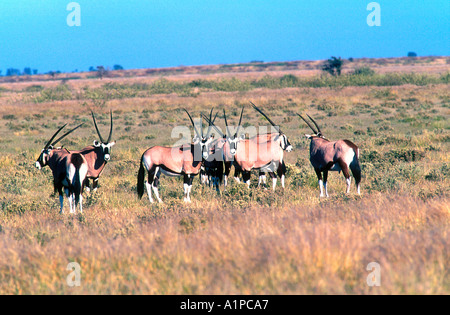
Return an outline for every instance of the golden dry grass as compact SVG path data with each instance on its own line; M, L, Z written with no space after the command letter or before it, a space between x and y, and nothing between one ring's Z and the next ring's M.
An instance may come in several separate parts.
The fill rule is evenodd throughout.
M389 87L353 86L334 88L263 88L231 92L199 89L194 95L174 93L110 99L104 102L76 97L85 87L103 89L110 80L126 84L154 82L154 77L72 80L64 84L71 93L71 99L37 103L33 101L42 92L25 90L27 86L42 85L44 89L60 86L59 82L4 83L0 85L0 179L0 294L372 294L449 294L449 232L450 216L449 94L448 84L402 85ZM154 144L170 145L179 139L171 139L170 130L177 125L189 125L189 121L179 109L184 106L196 116L214 106L218 109L226 108L232 120L238 120L239 108L249 100L261 105L280 124L294 146L294 151L286 155L288 170L285 190L248 189L233 182L219 195L195 179L191 205L182 203L182 183L179 179L161 178L160 192L165 204L149 206L148 199L138 200L135 193L138 162L143 151ZM98 192L85 195L85 214L59 216L57 196L52 196L51 175L48 169L38 172L33 165L46 139L64 122L87 124L62 144L70 148L82 148L97 138L89 116L90 107L97 111L100 130L108 131L108 108L113 110L115 119L113 159L106 167ZM345 195L343 175L331 174L329 182L330 199L319 199L317 181L308 160L308 141L301 135L310 131L295 117L294 112L307 112L315 118L330 139L347 138L360 145L363 171L362 196ZM69 262L79 262L82 274L81 287L70 288L66 282ZM366 282L369 262L378 262L381 267L381 287L369 287ZM250 125L267 125L257 113L247 108L243 120ZM174 75L167 80L188 82L194 78ZM220 79L197 73L195 78ZM425 65L405 65L415 70Z
M439 199L426 202L405 196L386 197L380 195L346 202L327 202L313 206L296 205L275 207L262 207L255 205L244 207L219 207L218 203L204 204L195 201L190 207L179 204L171 207L123 210L92 207L83 215L63 217L45 209L19 216L2 216L3 229L0 244L2 255L0 261L0 292L8 294L61 294L261 294L447 294L449 289L448 258L450 210L446 200ZM67 263L78 261L82 270L82 285L78 288L70 288L65 283ZM368 287L366 266L373 261L381 263L381 287Z

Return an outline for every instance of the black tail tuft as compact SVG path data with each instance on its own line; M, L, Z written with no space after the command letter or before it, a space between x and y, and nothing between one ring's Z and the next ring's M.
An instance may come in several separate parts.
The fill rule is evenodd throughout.
M350 164L350 168L352 172L354 178L357 185L361 182L361 168L360 163L358 157L355 157L353 161Z
M137 183L137 191L139 199L142 199L142 197L144 193L144 189L145 173L145 169L143 163L143 155L140 162L140 166L138 174Z

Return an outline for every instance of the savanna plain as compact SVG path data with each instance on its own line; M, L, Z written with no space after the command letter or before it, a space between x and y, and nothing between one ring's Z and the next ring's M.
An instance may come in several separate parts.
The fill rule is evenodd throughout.
M320 73L319 63L254 63L226 66L180 68L164 71L134 70L112 71L100 79L93 73L71 75L0 78L0 294L450 294L449 258L450 190L449 57L424 58L365 59L348 61L340 78ZM154 145L173 145L180 138L172 138L172 129L177 126L191 126L188 117L181 109L185 108L196 118L213 107L220 112L225 107L230 120L236 125L242 106L246 106L243 126L267 126L268 122L249 106L249 100L256 104L281 126L295 149L284 156L287 164L286 188L277 187L276 191L257 186L257 173L253 173L251 189L230 179L229 185L218 193L195 178L190 204L183 203L183 180L161 176L160 193L164 203L151 205L146 196L140 201L136 193L137 173L142 152ZM101 134L108 134L110 109L114 117L112 157L100 179L100 187L95 193L84 192L84 213L74 215L67 214L59 215L59 199L53 192L51 172L48 168L39 171L33 166L45 143L59 127L68 122L69 127L85 122L81 128L59 144L69 149L80 149L98 140L90 115L91 110L95 111ZM309 141L303 134L311 132L295 113L312 115L329 140L348 139L359 145L363 180L360 196L356 194L353 180L351 194L345 194L345 180L342 174L332 172L329 177L329 198L320 198L316 175L309 161ZM366 266L373 261L380 264L381 286L368 287ZM81 266L81 286L69 287L65 279L71 272L66 265L75 261ZM224 129L220 115L215 123Z

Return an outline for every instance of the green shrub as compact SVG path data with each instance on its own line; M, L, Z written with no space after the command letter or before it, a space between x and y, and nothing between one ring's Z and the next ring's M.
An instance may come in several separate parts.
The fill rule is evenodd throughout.
M414 149L394 149L386 153L386 159L392 163L399 162L414 162L422 160L425 156L425 152Z
M371 76L375 74L375 71L369 67L358 67L357 69L356 67L352 74L355 75Z
M73 97L72 93L67 85L63 84L61 84L56 87L52 88L48 88L41 91L39 95L34 98L34 102L38 103L56 101L60 101L73 99Z

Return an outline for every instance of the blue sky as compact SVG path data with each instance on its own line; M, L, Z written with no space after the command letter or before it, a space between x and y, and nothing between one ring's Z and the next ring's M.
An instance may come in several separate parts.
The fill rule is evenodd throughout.
M81 6L81 27L69 27L66 22L69 12L65 8L72 0L0 0L0 70L29 67L38 69L40 73L52 70L69 71L85 71L91 66L120 64L127 69L138 68L247 62L254 60L273 61L326 59L331 56L352 57L390 57L405 56L411 50L420 56L437 55L450 55L450 0L401 0L377 1L381 7L381 27L368 27L366 20L369 13L366 8L370 0L317 0L313 1L291 0L138 0L74 0Z

